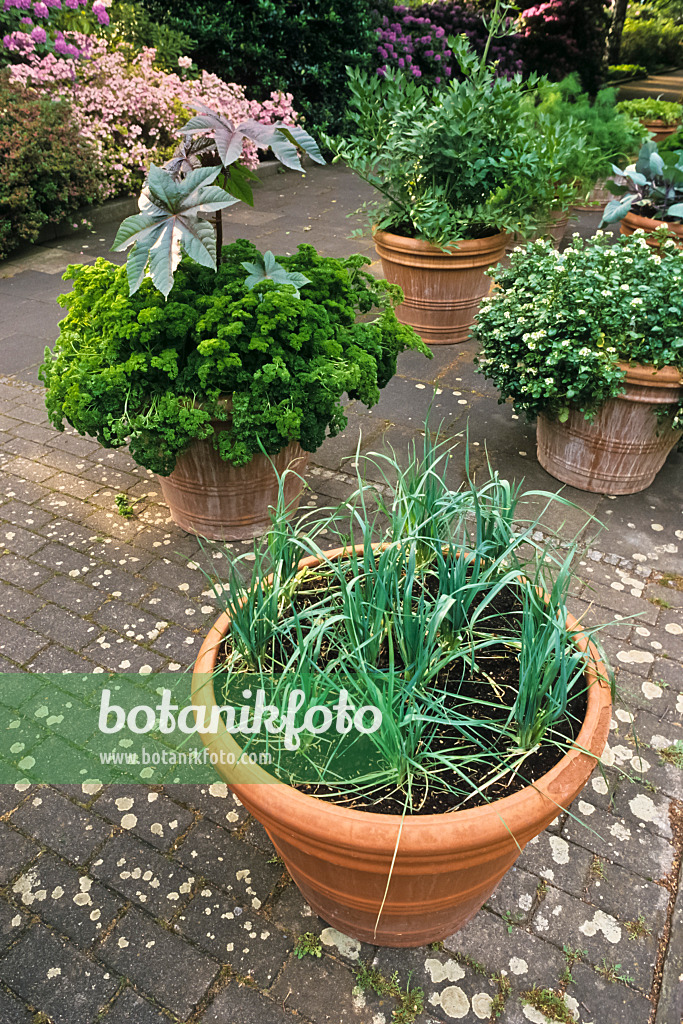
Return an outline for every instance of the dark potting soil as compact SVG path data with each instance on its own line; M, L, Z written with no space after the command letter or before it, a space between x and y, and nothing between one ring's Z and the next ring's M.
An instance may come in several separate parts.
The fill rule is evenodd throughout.
M513 794L534 783L557 764L578 734L586 714L588 693L585 687L576 687L570 696L565 717L554 731L548 733L536 750L526 756L517 772L507 771L498 781L488 782L496 773L495 751L509 764L509 739L504 746L500 733L480 724L477 732L492 756L482 763L473 762L439 772L440 784L431 779L428 784L413 781L409 801L407 791L391 785L366 791L309 783L290 783L303 792L349 808L384 814L436 814L458 809L477 807ZM477 656L473 671L463 671L463 659L457 658L439 673L432 689L443 695L444 706L450 710L459 707L477 723L485 723L490 716L487 705L496 700L503 716L514 706L519 679L519 666L516 654L502 640ZM522 607L514 590L506 588L490 603L486 623L487 633L510 637ZM451 763L456 763L475 754L479 748L463 739L453 726L441 725L436 728L429 747L434 753L451 751ZM309 586L294 598L294 606L299 613L316 601ZM385 641L379 653L378 668L385 669L389 666L388 646ZM332 660L333 651L323 647L318 664L322 668ZM283 646L275 662L284 663L294 650ZM231 649L227 637L219 662L226 658ZM467 783L462 780L465 771Z

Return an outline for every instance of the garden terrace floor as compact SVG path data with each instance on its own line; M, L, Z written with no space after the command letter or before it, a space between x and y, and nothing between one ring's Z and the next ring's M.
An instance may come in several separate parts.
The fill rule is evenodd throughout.
M502 976L511 984L500 1024L544 1023L542 1011L523 1004L522 992L559 988L572 1015L583 1024L679 1024L683 1002L683 899L678 888L683 820L683 771L659 755L683 735L683 458L673 453L653 486L641 495L615 498L564 489L585 512L570 509L546 521L568 538L581 531L586 550L577 564L571 610L589 622L612 622L602 637L620 686L606 762L629 769L633 783L596 773L573 809L590 828L564 813L524 853L476 919L438 948L390 950L362 946L339 935L311 914L278 862L264 832L218 783L209 786L0 788L0 1021L4 1024L124 1024L295 1024L388 1024L395 1002L356 990L354 972L360 960L425 991L420 1023L489 1021ZM66 264L109 254L114 226L26 250L0 269L0 671L55 672L118 668L177 671L180 687L217 609L197 564L206 555L170 521L157 484L123 452L107 452L71 431L59 435L47 423L37 371L45 344L53 342L62 312L55 302ZM409 352L372 412L351 403L348 428L311 458L311 500L333 504L354 489L352 459L361 432L363 452L389 442L399 454L418 436L435 389L432 422L453 435L469 426L471 465L481 475L490 464L531 487L560 488L536 463L534 429L516 418L472 367L474 346L467 344L434 350L433 361ZM370 241L347 238L355 223L345 216L367 198L367 188L342 167L328 167L267 177L254 210L234 206L224 217L226 241L243 235L278 255L308 241L328 256L363 251L375 259ZM224 953L240 932L237 923L209 940L204 923L207 900L231 910L244 904L257 939ZM261 904L256 912L226 881L247 868ZM321 934L322 957L298 959L292 949L299 932ZM161 880L152 898L142 899L136 871L121 871L121 858ZM139 500L129 521L116 514L113 499L119 491ZM464 443L452 468L454 484L463 479ZM579 231L592 234L599 217L582 213ZM585 951L566 974L565 948Z

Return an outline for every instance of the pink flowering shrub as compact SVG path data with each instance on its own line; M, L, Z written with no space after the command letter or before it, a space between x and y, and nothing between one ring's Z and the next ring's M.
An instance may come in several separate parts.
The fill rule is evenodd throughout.
M11 29L0 37L0 50L4 49L11 60L23 60L32 55L42 57L48 54L79 59L87 56L92 41L106 29L110 20L106 8L112 0L1 0L2 25Z
M150 163L162 164L175 148L179 127L192 116L191 102L198 101L237 123L252 118L268 125L281 119L293 125L297 119L290 93L272 93L270 100L260 103L246 99L244 87L223 80L204 71L198 79L188 79L154 68L155 50L147 48L130 61L122 50L110 50L105 40L89 40L79 37L77 43L87 55L85 61L51 54L41 57L36 54L10 69L11 77L53 98L67 98L80 133L97 154L107 197L135 190L140 184ZM245 142L241 161L249 168L257 167L259 160L255 144Z

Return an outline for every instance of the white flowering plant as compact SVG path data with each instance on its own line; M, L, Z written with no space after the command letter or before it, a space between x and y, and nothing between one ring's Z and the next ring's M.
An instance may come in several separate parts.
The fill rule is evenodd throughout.
M509 269L499 266L488 271L495 284L492 294L483 301L472 333L482 347L475 361L480 372L499 388L502 402L508 399L531 420L541 412L565 422L571 409L581 410L589 421L606 400L622 392L624 375L619 361L662 367L675 365L683 370L683 253L663 228L657 234L658 248L647 244L642 230L630 236L615 236L600 231L593 237L583 241L576 233L570 246L559 254L547 240L539 240L512 252ZM675 411L673 426L679 430L683 425L683 406Z

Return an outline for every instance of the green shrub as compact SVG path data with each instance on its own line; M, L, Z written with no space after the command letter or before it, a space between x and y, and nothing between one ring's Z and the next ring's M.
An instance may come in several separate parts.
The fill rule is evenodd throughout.
M217 435L221 457L237 466L247 464L262 445L270 455L297 439L308 452L320 447L328 429L333 437L347 424L340 398L346 393L372 407L396 369L396 355L408 347L430 354L413 330L397 322L393 307L402 298L399 288L377 280L362 268L370 261L361 255L341 260L320 257L312 246L300 246L296 255L278 258L282 266L309 279L298 299L291 288L266 280L249 289L243 261L256 262L261 254L249 241L241 240L223 248L223 259L217 272L184 259L175 273L175 283L167 301L148 279L130 296L126 271L101 258L92 266L70 266L64 279L74 279L73 291L59 299L68 310L53 352L47 351L40 375L47 387L46 404L52 424L61 430L65 419L81 433L93 436L106 448L129 444L132 457L140 464L164 476L173 471L177 455L195 439L211 435L210 418L226 419L220 396L232 396L232 423ZM356 314L378 309L376 319L356 324Z
M152 20L193 37L197 45L188 53L200 67L228 81L240 82L258 100L267 100L272 90L290 91L294 96L297 110L305 116L307 129L320 128L335 132L340 130L348 97L345 65L370 67L376 53L376 40L371 21L371 4L364 0L289 0L233 0L227 3L223 0L142 0Z
M624 27L619 54L620 61L644 65L650 70L667 66L675 66L683 64L683 24L677 24L671 19L646 20L627 18Z
M620 63L616 65L609 65L607 71L607 82L615 82L633 78L643 78L647 76L649 70L644 65Z
M9 81L8 73L4 70L0 75L0 258L5 256L22 243L35 241L42 227L64 221L81 206L98 200L102 191L97 176L95 155L88 143L83 139L72 119L70 106L64 101L54 102Z
M143 47L155 48L156 52L155 65L163 70L178 72L178 58L188 55L195 45L195 40L185 33L153 21L139 0L127 0L111 7L111 35L114 42L128 44L138 53Z

